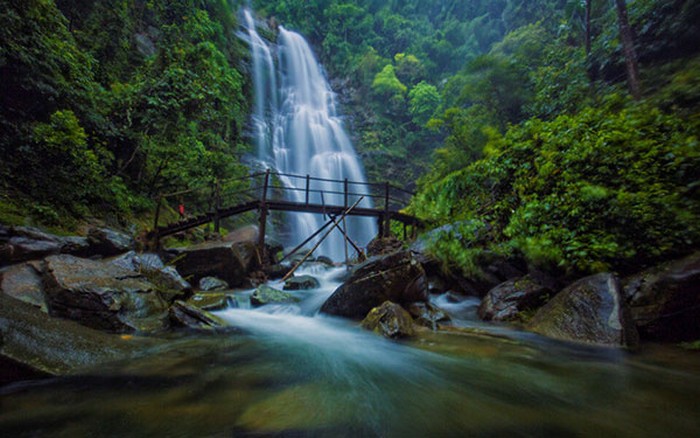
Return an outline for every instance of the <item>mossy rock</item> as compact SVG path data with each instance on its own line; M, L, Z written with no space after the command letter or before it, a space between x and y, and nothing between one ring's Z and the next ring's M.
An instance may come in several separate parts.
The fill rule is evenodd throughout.
M271 304L293 303L300 302L299 298L290 293L278 290L266 285L260 285L250 297L251 305L256 307Z

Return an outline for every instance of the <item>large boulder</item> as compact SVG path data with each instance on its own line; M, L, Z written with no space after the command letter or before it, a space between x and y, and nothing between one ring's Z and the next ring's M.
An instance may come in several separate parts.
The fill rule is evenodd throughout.
M547 297L552 294L551 290L535 281L530 276L526 276L516 280L509 280L490 290L482 301L479 307L478 312L479 317L485 320L502 321L506 321L516 319L519 313L523 311L535 309L541 306Z
M32 260L38 260L50 255L61 254L86 255L90 253L89 242L87 238L76 236L69 236L65 237L53 235L31 227L0 227L0 267Z
M56 318L52 318L32 305L16 300L0 293L0 385L9 381L18 380L46 375L59 375L68 373L80 368L127 358L143 353L144 349L159 341L137 337L126 338L91 329L75 322Z
M700 251L683 259L667 263L645 271L629 278L624 281L624 291L630 307L631 314L642 337L651 340L676 342L700 339Z
M45 261L44 284L49 313L54 316L75 320L88 327L115 332L150 332L165 328L167 320L167 305L157 291L156 287L141 274L128 270L107 262L83 259L67 255L49 256Z
M5 268L0 274L0 292L41 309L42 311L47 312L47 308L44 293L42 274L43 268L40 262L34 261L15 265Z
M232 243L228 242L208 242L188 247L178 248L169 251L175 256L175 265L178 272L195 283L205 277L211 276L223 279L232 287L237 287L247 285L247 275L259 267L256 246L251 242Z
M398 304L386 300L382 305L371 310L361 324L362 327L388 338L400 338L413 336L415 333L413 326L413 320L408 312Z
M372 258L355 268L348 279L334 292L321 308L324 313L356 319L363 319L371 309L379 306L386 301L391 301L402 305L418 301L427 301L428 296L426 275L421 265L412 255L410 251L401 251L385 256Z
M279 304L300 302L299 298L290 293L278 290L269 286L263 284L258 287L251 296L250 299L251 305L255 307L270 304Z
M602 273L582 279L565 288L537 312L528 326L531 331L558 339L613 346L635 346L638 342L638 334L629 314L618 279L614 274Z

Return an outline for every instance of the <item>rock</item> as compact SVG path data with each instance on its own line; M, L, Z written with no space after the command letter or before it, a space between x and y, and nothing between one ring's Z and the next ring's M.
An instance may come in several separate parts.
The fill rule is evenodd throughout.
M88 238L90 245L90 249L92 253L101 255L106 257L118 255L129 251L134 247L135 243L134 239L130 236L112 229L104 228L91 228L88 232Z
M230 289L230 288L227 282L218 278L214 277L205 277L199 280L199 290L204 291L209 291L226 290Z
M289 293L281 291L265 285L260 285L250 297L251 305L254 306L260 306L268 304L275 304L299 302L300 299Z
M393 253L398 251L403 248L403 242L397 238L393 236L387 237L386 238L378 236L368 243L367 248L367 256L370 257L384 255Z
M286 290L306 290L319 288L320 284L318 280L314 277L307 275L302 275L300 276L294 276L286 280L283 289Z
M8 374L2 362L10 363L15 373L14 381L44 375L62 375L84 367L128 358L142 353L145 348L154 344L157 340L134 337L127 340L117 336L91 329L72 321L52 318L35 307L4 295L0 293L0 372L0 384L13 380L13 376Z
M584 278L565 288L537 312L528 326L529 330L547 336L559 339L614 346L635 346L638 342L638 334L629 315L629 311L623 298L619 282L614 274L604 273Z
M89 243L87 238L75 236L63 237L56 236L31 227L5 227L0 235L0 266L4 266L19 263L26 261L42 259L47 256L63 253L77 255L89 255Z
M429 328L436 330L438 322L449 322L451 319L445 312L428 302L416 302L408 305L408 311L413 317L416 323Z
M413 326L413 320L410 314L398 304L387 301L380 306L373 308L362 322L361 326L366 329L371 330L388 338L400 338L413 336L415 333Z
M334 263L329 257L325 256L322 255L315 258L315 261L318 263L324 264L324 265L332 267L334 266Z
M186 303L202 310L209 311L223 310L230 307L232 299L225 294L220 292L209 292L207 293L198 293L189 298Z
M700 252L682 259L663 264L626 279L624 283L624 292L630 306L631 315L642 337L649 340L675 342L696 340L700 338Z
M421 265L414 259L409 251L401 251L389 255L372 258L355 268L346 282L338 288L322 306L321 311L328 314L358 319L363 319L371 309L378 306L387 301L403 304L419 301L427 301L428 296L426 275Z
M157 254L149 253L138 254L134 251L130 251L114 258L108 260L110 263L143 275L150 281L160 288L162 292L165 291L184 292L184 294L175 293L170 295L181 298L183 298L192 291L191 285L171 266L166 266Z
M177 300L170 309L170 320L173 326L177 327L181 327L198 330L214 330L221 329L227 326L223 320L213 315L206 311L187 303Z
M546 298L553 293L551 290L541 285L528 276L515 280L509 280L490 290L482 301L477 314L484 320L505 321L516 319L520 311L536 309L544 304Z
M157 292L156 287L140 274L103 261L94 261L67 255L49 256L45 262L44 282L46 298L50 315L77 321L89 327L116 332L130 332L135 331L150 332L166 328L166 304Z
M232 287L246 286L246 276L258 268L255 244L248 242L234 244L227 242L209 242L187 247L170 250L175 256L175 265L178 271L186 278L192 277L190 281L197 282L202 278L209 276L220 278L227 282Z
M48 313L44 292L42 277L42 273L43 269L40 262L27 262L20 264L11 266L5 269L0 274L0 291L7 295L36 307Z
M284 264L274 264L267 266L263 267L263 271L267 278L272 279L278 279L282 278L288 274L291 269L291 266Z

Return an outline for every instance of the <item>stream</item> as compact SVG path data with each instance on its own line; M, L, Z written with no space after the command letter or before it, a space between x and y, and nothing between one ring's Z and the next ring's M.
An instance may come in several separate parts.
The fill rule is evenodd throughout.
M299 273L315 275L321 282L319 289L295 292L303 300L297 304L248 307L250 291L237 291L234 296L240 306L216 313L237 330L211 335L185 333L174 336L158 349L145 352L142 358L99 366L69 376L17 383L0 388L0 435L5 436L318 436L322 437L499 436L699 436L698 403L700 399L700 355L670 346L646 345L638 352L557 342L528 333L475 321L475 299L448 300L446 295L433 297L433 302L454 317L453 325L475 329L475 334L424 331L412 341L390 341L360 328L356 322L319 315L317 310L338 285L343 268L325 269L315 264ZM280 282L270 284L281 289Z

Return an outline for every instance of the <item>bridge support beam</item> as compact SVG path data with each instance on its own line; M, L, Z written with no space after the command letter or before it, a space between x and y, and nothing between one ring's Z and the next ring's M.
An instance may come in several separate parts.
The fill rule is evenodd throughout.
M262 195L260 203L259 229L258 244L258 252L261 264L263 265L267 264L267 258L265 252L266 225L268 212L267 203L267 194L269 185L270 169L268 169L265 174Z

